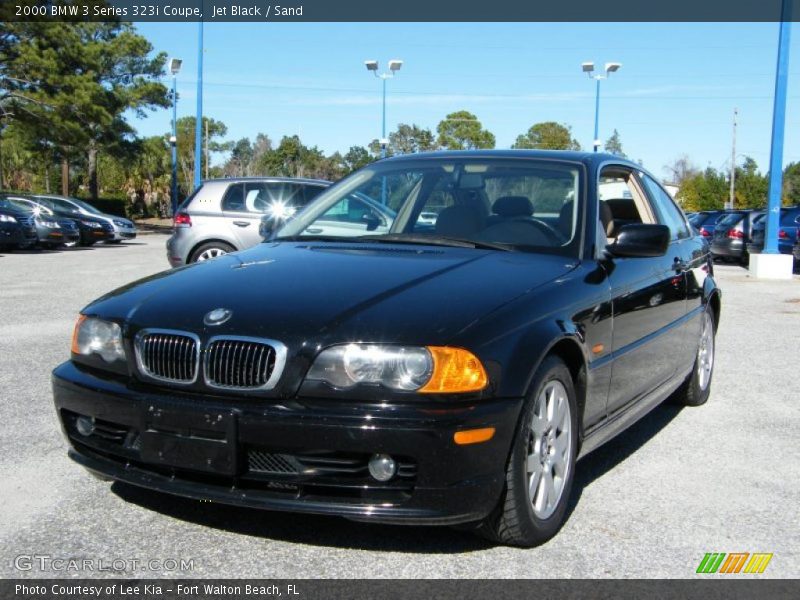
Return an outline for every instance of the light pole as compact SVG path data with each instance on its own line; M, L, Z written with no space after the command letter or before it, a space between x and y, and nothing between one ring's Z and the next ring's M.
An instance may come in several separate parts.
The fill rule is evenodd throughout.
M393 78L401 68L403 64L402 60L395 59L388 62L389 71L382 73L378 73L378 61L372 60L365 61L365 65L368 71L370 71L378 78L382 79L382 132L380 141L381 149L381 158L385 158L387 150L388 140L386 137L386 83L387 79Z
M597 152L601 143L599 139L599 114L600 92L600 84L601 80L606 79L613 73L617 71L621 68L622 64L614 62L604 64L604 73L594 74L594 62L585 62L581 65L583 71L592 79L596 82L595 114L593 148Z
M171 150L171 194L172 214L175 215L177 211L178 201L177 172L177 151L176 147L177 143L177 102L176 79L182 64L182 59L172 58L170 61L170 70L172 77L172 122L170 142Z
M199 21L198 42L198 64L197 87L197 101L196 116L195 139L194 174L194 189L200 188L201 183L201 158L202 152L201 148L202 140L202 117L203 113L202 104L202 93L203 57L203 20Z

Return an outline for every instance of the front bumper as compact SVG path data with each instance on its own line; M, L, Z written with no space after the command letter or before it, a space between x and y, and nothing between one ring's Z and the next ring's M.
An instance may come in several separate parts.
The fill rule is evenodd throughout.
M138 486L194 498L263 509L334 515L375 522L418 524L452 524L478 520L489 514L498 502L505 480L505 468L521 405L522 399L492 400L458 406L393 406L334 402L330 400L241 399L234 396L202 396L141 386L95 373L68 361L53 371L54 400L62 428L71 445L69 457L93 472ZM366 462L375 453L388 454L398 461L398 475L384 484L370 477ZM467 446L455 445L452 435L458 430L494 426L497 431L491 441ZM94 418L98 428L89 437L78 433L75 423L77 414Z
M115 225L114 230L112 235L109 239L113 241L117 241L130 240L135 239L137 235L137 230L134 228L122 228Z
M0 244L18 247L24 247L36 243L35 232L32 238L30 232L20 226L11 224L12 226L0 228Z
M92 244L92 243L105 241L113 239L113 234L111 231L100 228L100 229L91 228L85 227L87 228L81 228L80 233L81 244Z
M53 229L44 227L37 227L37 232L38 242L41 244L51 244L58 245L80 241L81 237L80 231L76 230Z

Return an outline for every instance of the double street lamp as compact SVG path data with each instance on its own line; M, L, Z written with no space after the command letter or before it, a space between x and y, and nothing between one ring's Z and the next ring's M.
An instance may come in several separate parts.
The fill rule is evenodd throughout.
M386 136L386 81L394 76L401 68L403 64L403 60L393 59L388 62L389 71L382 73L378 72L379 66L378 61L372 60L368 60L364 63L368 71L372 72L376 77L382 79L382 132L380 141L381 151L381 158L386 158L388 140Z
M622 64L614 62L605 63L604 71L600 73L595 73L595 67L593 62L585 62L581 64L583 70L590 78L595 80L596 84L595 115L594 131L593 148L596 153L601 145L599 138L599 110L600 84L601 80L606 79L613 73L617 71L621 68Z
M171 182L171 194L172 214L175 215L177 211L178 199L177 174L177 151L176 147L177 143L177 100L176 83L177 75L180 70L182 63L182 59L172 58L169 63L170 71L172 78L172 90L171 94L172 104L172 132L169 140L171 148L171 165L172 169Z

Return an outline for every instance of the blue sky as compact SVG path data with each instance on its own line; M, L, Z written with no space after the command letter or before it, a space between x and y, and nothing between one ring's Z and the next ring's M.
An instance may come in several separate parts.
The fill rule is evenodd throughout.
M401 58L405 63L398 77L388 82L387 128L391 131L398 122L413 123L433 129L447 113L464 108L472 112L496 135L498 148L508 147L535 122L552 120L567 123L585 150L591 147L594 113L594 85L580 70L580 62L622 62L622 69L601 85L600 138L605 140L617 128L626 153L659 176L665 176L664 165L686 153L698 167L728 168L731 149L731 122L734 106L739 110L737 154L752 156L764 172L768 165L778 23L671 24L426 23L206 23L204 46L204 113L227 124L230 140L266 133L274 140L297 133L307 145L316 145L327 153L369 143L380 134L380 81L367 72L362 61ZM196 94L197 23L140 23L136 27L159 50L185 60L178 80L179 116L194 114ZM796 32L791 46L790 81L784 162L800 160L800 32ZM169 111L159 111L132 123L143 136L161 134L169 130Z

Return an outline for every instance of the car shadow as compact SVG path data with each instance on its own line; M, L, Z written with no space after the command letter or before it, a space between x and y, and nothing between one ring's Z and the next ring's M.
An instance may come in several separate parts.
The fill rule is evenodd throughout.
M354 522L338 517L268 511L206 502L170 495L116 481L111 487L112 492L125 501L179 520L243 535L278 541L318 546L380 551L429 554L470 552L491 548L494 544L473 534L445 527L400 526Z
M617 467L653 438L679 415L683 407L665 402L644 417L632 426L579 461L576 467L572 493L566 515L567 520L577 505L584 489L597 479Z
M205 502L167 494L116 481L111 487L112 492L125 501L179 520L239 534L280 541L318 546L394 552L429 554L459 553L486 550L496 545L469 532L446 527L399 526L354 522L339 517L277 512ZM584 489L594 481L621 464L669 424L681 412L682 406L664 404L651 412L627 430L590 454L578 463L571 497L567 509L566 520L570 517L578 503Z

